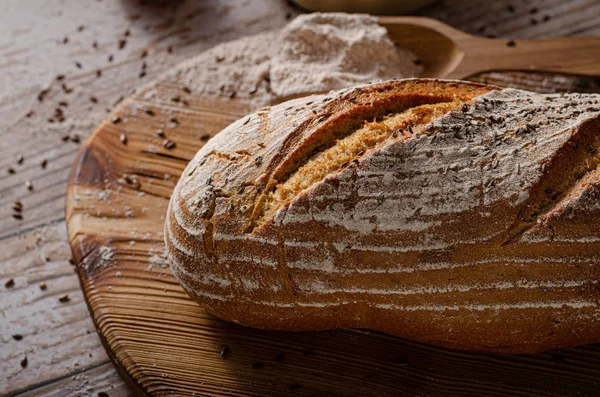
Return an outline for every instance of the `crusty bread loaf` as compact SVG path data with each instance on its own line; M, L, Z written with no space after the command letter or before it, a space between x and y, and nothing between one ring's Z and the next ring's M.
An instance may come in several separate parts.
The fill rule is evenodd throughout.
M547 95L457 81L414 79L373 84L299 99L261 110L230 125L203 147L185 170L171 198L164 234L173 271L189 294L218 317L244 325L279 330L317 330L337 328L368 328L431 344L462 349L516 353L532 352L600 341L600 159L600 96L579 94Z

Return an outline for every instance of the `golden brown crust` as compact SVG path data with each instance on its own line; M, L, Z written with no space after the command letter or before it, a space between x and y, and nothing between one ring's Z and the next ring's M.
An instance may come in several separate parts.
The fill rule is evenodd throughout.
M416 79L381 83L293 101L262 110L229 126L200 151L185 171L172 197L165 228L167 248L173 271L189 294L219 317L245 325L271 329L310 330L350 327L370 328L424 342L460 349L509 352L529 352L600 341L599 274L598 180L596 147L600 146L600 108L598 95L545 95L462 82ZM322 180L305 189L264 217L267 196L306 161L362 126L363 122L425 103L449 102L455 100L466 103L402 138L390 136Z

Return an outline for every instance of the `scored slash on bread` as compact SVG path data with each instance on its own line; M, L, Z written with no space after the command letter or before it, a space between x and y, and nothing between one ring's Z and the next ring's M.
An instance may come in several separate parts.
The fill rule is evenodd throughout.
M452 348L513 353L533 352L600 341L600 170L600 95L578 94L546 95L467 82L420 79L412 79L372 84L294 100L261 110L228 126L197 153L182 175L171 198L165 228L165 239L172 270L190 296L220 318L247 326L294 331L345 328L370 328L418 341Z

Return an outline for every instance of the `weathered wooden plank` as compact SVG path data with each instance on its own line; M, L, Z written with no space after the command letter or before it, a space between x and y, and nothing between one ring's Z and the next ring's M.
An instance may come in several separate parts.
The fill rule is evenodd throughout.
M109 361L71 375L66 375L52 383L35 386L24 392L14 395L16 397L72 397L103 396L99 393L105 393L110 397L129 397L134 395L130 388L122 381L114 367Z
M0 238L62 218L67 178L78 144L71 141L63 142L62 137L77 135L82 142L120 98L128 96L137 87L148 82L173 66L221 42L281 26L296 12L282 1L265 0L241 3L233 0L223 0L209 4L187 1L175 7L138 6L117 0L98 2L65 1L54 7L43 6L47 3L39 0L27 0L10 4L13 8L0 15L0 32L5 32L4 38L15 35L18 39L0 43L0 189ZM19 199L24 203L23 220L18 221L12 217L11 203ZM37 97L43 90L49 90L40 102ZM25 185L29 179L34 189L30 192ZM56 109L61 109L64 121L57 116ZM23 164L16 164L19 155L24 157ZM40 165L44 159L48 163L44 170ZM120 40L125 40L125 46L119 50ZM17 173L9 175L8 168L13 168ZM31 111L36 112L30 117L24 116ZM61 75L65 76L63 80L55 79ZM97 69L103 73L98 78Z
M0 317L0 394L11 394L37 384L50 381L83 368L107 362L108 358L100 343L83 297L74 268L69 262L71 251L66 239L65 222L59 222L51 225L0 241ZM7 280L13 280L14 286L6 288ZM26 356L27 362L25 367L21 364ZM67 295L69 302L60 302ZM40 287L41 283L45 283L45 288Z
M530 38L572 36L596 36L600 34L600 20L597 16L600 12L600 3L594 0L578 0L566 1L556 0L496 1L475 0L473 1L456 3L452 2L436 2L432 6L422 10L419 14L438 19L466 32L477 35L504 38Z

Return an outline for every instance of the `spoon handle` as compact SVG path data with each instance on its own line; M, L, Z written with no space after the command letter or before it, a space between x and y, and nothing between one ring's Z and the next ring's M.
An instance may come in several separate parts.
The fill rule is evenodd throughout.
M448 74L448 78L464 78L481 72L506 70L515 70L526 71L530 70L594 76L600 77L600 37L577 37L519 40L506 40L481 38L468 35L456 38L458 47L463 51L463 57L454 69Z

